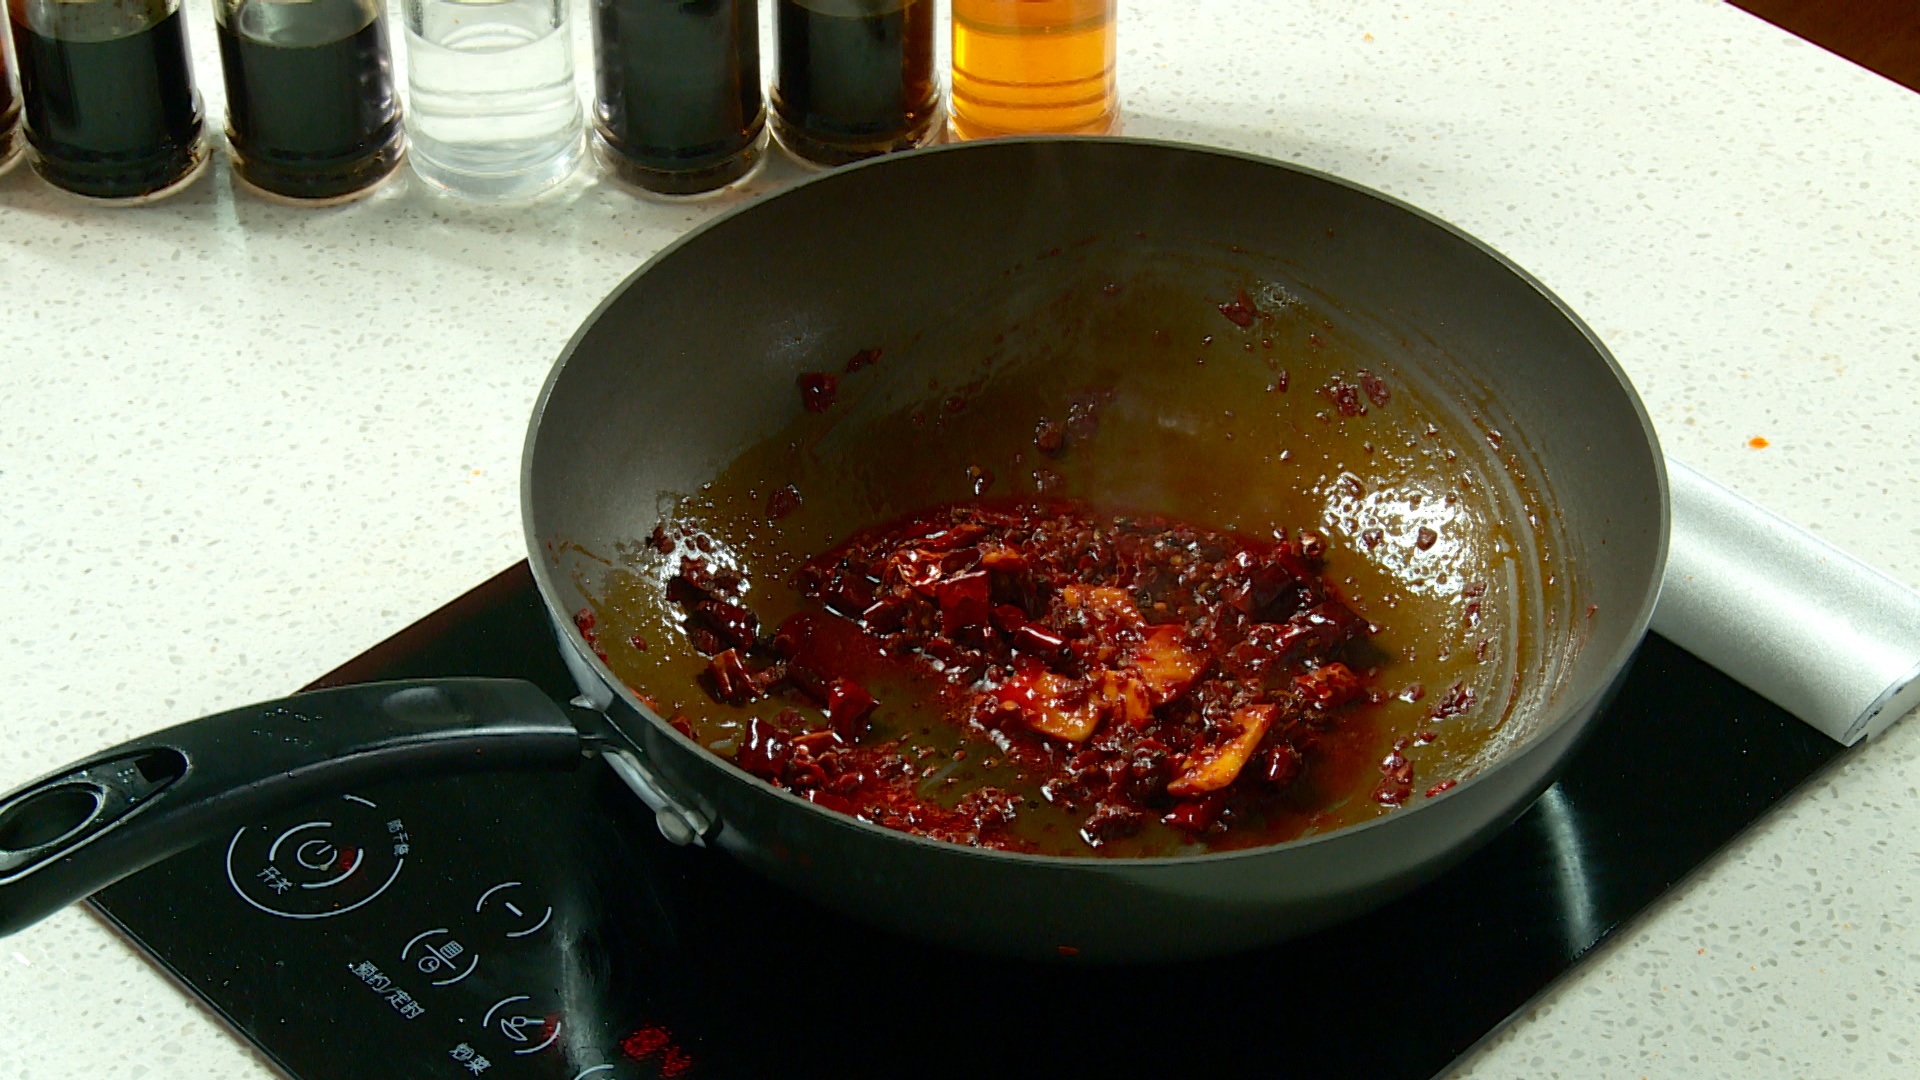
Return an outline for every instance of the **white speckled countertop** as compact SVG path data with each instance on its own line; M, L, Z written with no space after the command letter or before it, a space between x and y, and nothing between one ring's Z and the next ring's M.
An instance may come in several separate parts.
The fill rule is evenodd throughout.
M540 380L577 323L638 261L689 226L793 174L777 168L743 194L692 207L646 204L584 173L540 204L495 210L452 202L402 182L345 209L293 210L233 192L223 164L179 198L144 211L107 211L61 198L22 168L0 179L0 790L133 734L297 687L521 557L516 478L524 423ZM1433 210L1503 250L1568 300L1611 346L1644 395L1669 452L1910 584L1920 584L1920 97L1713 0L1426 4L1385 0L1130 0L1120 45L1129 133L1233 146L1341 174ZM1460 1070L1469 1077L1915 1076L1920 1068L1920 725L1909 721L1854 753L1608 945ZM266 1065L77 908L0 943L0 1079L269 1076ZM190 22L209 117L222 115L209 10L192 0Z

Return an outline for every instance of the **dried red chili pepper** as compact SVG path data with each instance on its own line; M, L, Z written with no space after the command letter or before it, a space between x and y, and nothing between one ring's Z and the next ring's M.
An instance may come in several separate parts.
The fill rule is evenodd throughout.
M827 711L834 732L847 741L856 741L865 734L869 718L878 706L878 702L865 688L849 679L837 678L830 684L827 694Z
M1373 372L1363 369L1358 372L1361 385L1368 399L1377 407L1385 407L1391 401L1391 393L1385 382Z
M769 497L767 509L768 517L776 521L790 515L802 505L801 495L793 485L789 484L774 491Z
M1242 328L1251 327L1259 313L1253 302L1244 289L1237 291L1232 301L1217 305L1219 312L1231 322Z
M801 374L797 380L804 408L809 412L822 413L830 409L836 400L838 388L838 377L828 373L814 371Z
M706 681L717 699L739 703L777 692L822 711L751 724L735 758L757 775L878 824L963 843L1016 847L1032 842L1016 829L1020 797L979 784L999 760L1030 778L1032 794L1075 816L1082 841L1102 849L1161 826L1212 836L1283 795L1305 775L1317 741L1353 704L1374 698L1343 650L1372 631L1313 569L1326 544L1307 532L1290 543L1261 540L1150 515L1101 513L1073 501L981 501L945 505L863 533L807 562L793 577L797 588L824 610L792 616L765 638L742 597L746 588L710 555L685 558L668 591L687 611L688 638L713 650ZM924 766L872 732L884 709L868 688L891 671L931 689L893 703L893 709L935 706L912 722L949 722L967 729L982 751L960 773L961 750ZM1069 420L1089 426L1101 400L1094 394L1078 403Z

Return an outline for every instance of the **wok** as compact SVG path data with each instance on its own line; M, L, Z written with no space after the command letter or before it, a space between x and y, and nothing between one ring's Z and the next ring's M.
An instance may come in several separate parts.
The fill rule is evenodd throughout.
M581 697L561 707L524 682L473 679L381 684L316 692L194 720L90 757L0 798L0 933L9 933L167 855L313 798L366 782L435 773L568 768L599 755L648 803L669 840L715 847L811 898L895 930L960 947L1021 956L1136 962L1202 956L1270 943L1369 909L1433 876L1517 817L1548 784L1618 684L1655 603L1668 533L1666 479L1649 418L1598 339L1544 287L1482 244L1418 210L1332 177L1239 154L1122 139L1038 139L960 146L898 156L824 175L717 219L654 257L598 307L554 366L531 419L523 464L522 510L532 567ZM795 377L878 341L902 343L885 361L936 387L953 372L912 368L944 333L993 313L980 307L1041 256L1082 249L1176 266L1169 244L1217 261L1260 259L1384 342L1401 372L1491 434L1485 466L1522 478L1533 497L1507 500L1522 563L1547 567L1514 587L1532 634L1498 734L1452 789L1371 821L1273 846L1177 857L1102 859L1003 853L932 841L841 816L749 775L666 724L573 630L572 614L594 600L590 565L646 535L674 494L695 491L746 448L783 430L802 412Z

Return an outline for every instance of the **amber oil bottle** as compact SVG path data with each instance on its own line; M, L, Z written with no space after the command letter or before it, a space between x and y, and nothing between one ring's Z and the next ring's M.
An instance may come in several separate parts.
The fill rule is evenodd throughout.
M1115 73L1116 0L952 0L952 134L959 139L1028 134L1106 134L1117 129L1119 106Z

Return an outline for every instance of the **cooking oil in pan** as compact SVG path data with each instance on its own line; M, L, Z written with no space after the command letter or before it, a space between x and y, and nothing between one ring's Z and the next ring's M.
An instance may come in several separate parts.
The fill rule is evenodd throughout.
M767 628L808 606L789 585L800 563L859 529L929 505L980 496L1074 496L1108 507L1153 511L1261 537L1314 533L1326 544L1325 575L1352 608L1377 626L1376 704L1319 749L1311 802L1210 841L1211 849L1268 843L1368 820L1394 809L1372 796L1395 754L1414 763L1414 801L1441 793L1496 746L1527 674L1541 668L1541 630L1569 600L1541 601L1559 553L1534 535L1545 515L1535 486L1499 455L1486 428L1331 306L1284 279L1256 277L1227 262L1209 272L1145 270L1112 280L1092 268L1009 322L929 333L913 343L867 343L882 351L817 358L836 384L833 404L752 447L701 491L680 498L669 515L677 525L712 537L718 561L743 570L750 584L746 600ZM773 699L740 708L716 703L696 685L706 660L690 647L663 594L675 560L636 543L591 587L600 643L615 674L689 722L698 740L723 756L735 750L747 719L796 704ZM1007 778L953 753L965 744L956 728L926 719L936 705L922 686L872 686L881 703L874 738L901 737L946 761L950 796ZM1112 848L1110 854L1163 854L1192 849L1185 835L1157 825ZM1044 806L1031 807L1013 828L1030 839L1060 832ZM798 508L773 520L768 506L784 488L798 496ZM1046 449L1050 424L1064 432L1063 448Z

